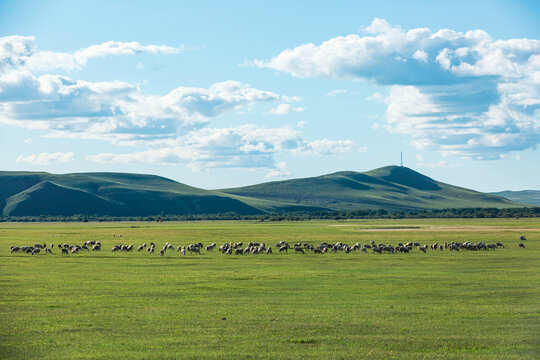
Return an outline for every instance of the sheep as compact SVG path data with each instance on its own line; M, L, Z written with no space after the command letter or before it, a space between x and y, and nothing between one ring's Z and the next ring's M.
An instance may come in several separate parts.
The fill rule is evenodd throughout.
M304 254L304 251L301 246L295 246L294 249L295 253L300 253Z
M241 248L236 248L234 254L237 255L242 255L243 253L243 249Z
M526 241L527 240L525 236L520 236L520 240L522 241Z
M181 251L182 255L185 255L186 253L186 251L185 246L182 246Z
M46 255L48 252L48 254L52 254L52 250L50 248L46 248L45 251Z
M504 246L501 242L497 242L496 244L499 248L500 247L504 248Z
M66 248L61 248L62 255L63 254L67 254L65 255L69 254L68 249Z
M165 252L165 248L164 247L161 251L160 249L160 256L163 256Z
M286 246L281 246L283 247L279 248L279 252L285 251L288 252L288 247Z
M73 254L77 254L78 253L80 248L78 247L74 247L71 249L71 253Z
M127 251L129 252L133 250L133 244L129 244L127 247Z
M518 246L520 248L525 248L525 245L523 243L519 243Z
M54 248L54 244L52 242L50 245L51 248Z
M83 249L88 251L90 249L85 245L83 245L82 248Z
M31 255L38 254L40 253L40 248L36 247L36 249L35 247L31 253Z
M101 246L96 244L97 245L93 245L92 247L92 251L99 251L101 250Z
M20 251L20 247L16 246L11 246L11 251L10 251L11 253L18 252Z
M454 244L450 244L449 247L450 251L459 251L460 249L460 247L458 245Z
M271 254L272 253L272 249L270 245L266 250L266 254Z
M205 246L207 247L205 248L207 252L212 251L214 248L215 247L211 245L207 245L209 246Z
M137 250L139 252L143 250L144 248L144 246L142 245L140 245Z
M112 249L111 250L112 252L116 252L122 249L123 248L119 245L113 245Z
M497 245L493 244L488 244L487 247L487 249L493 250L497 249Z

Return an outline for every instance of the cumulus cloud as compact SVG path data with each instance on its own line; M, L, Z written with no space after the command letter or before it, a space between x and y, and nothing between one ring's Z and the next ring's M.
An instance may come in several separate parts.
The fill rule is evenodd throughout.
M321 77L356 80L366 80L388 86L388 96L383 100L387 106L386 117L388 131L410 135L413 144L419 148L475 159L498 159L503 154L537 147L540 141L540 40L532 39L493 40L484 30L472 30L464 33L446 29L434 32L426 28L404 30L381 19L375 19L364 31L364 35L353 34L330 39L319 45L305 44L284 51L267 61L257 60L251 62L256 66L285 72L297 77Z
M34 36L22 36L14 35L0 38L0 71L15 67L22 68L28 71L44 71L63 70L68 71L79 70L85 66L90 59L112 55L134 55L142 53L159 54L175 54L184 50L184 46L178 47L173 47L161 45L143 45L137 42L126 42L110 41L83 48L73 53L45 51L38 51Z
M107 153L100 153L88 156L86 159L94 162L111 164L118 163L141 163L171 165L182 163L194 170L206 169L217 167L240 168L259 168L269 170L272 176L287 175L287 172L274 161L274 155L278 153L288 153L298 155L314 154L319 155L342 155L365 149L358 148L352 140L342 140L334 141L326 139L313 141L304 140L298 131L290 127L268 128L260 128L253 124L246 124L237 127L221 128L213 128L207 127L190 131L186 135L163 142L156 143L154 148L139 152L119 154Z
M74 152L68 152L67 153L61 152L51 153L43 152L45 153L26 155L21 155L15 160L18 162L28 163L34 165L48 165L52 162L65 163L70 162L74 160Z
M289 127L263 128L250 124L226 128L211 127L211 120L229 111L237 111L261 102L280 103L271 112L278 115L304 111L304 107L294 107L289 103L303 100L298 97L278 94L235 81L218 82L204 88L179 86L162 96L144 94L137 85L120 81L89 82L61 74L49 73L55 70L79 70L92 58L114 55L133 55L144 52L155 54L179 53L183 48L111 41L81 49L73 53L57 53L37 50L34 37L9 36L0 38L0 124L41 130L50 138L96 139L124 146L137 146L138 150L118 154L98 153L88 156L87 160L100 163L145 163L170 165L183 164L197 171L214 167L249 168L265 169L276 176L288 173L283 164L274 162L274 155L279 152L300 153L340 154L354 147L352 143L322 145L326 139L320 144L304 140L297 130ZM43 153L19 157L16 161L44 165L54 161L67 162L73 159L73 153Z
M305 111L305 107L294 107L290 104L280 104L275 108L270 110L271 115L272 114L279 115L286 115L293 112L301 112Z

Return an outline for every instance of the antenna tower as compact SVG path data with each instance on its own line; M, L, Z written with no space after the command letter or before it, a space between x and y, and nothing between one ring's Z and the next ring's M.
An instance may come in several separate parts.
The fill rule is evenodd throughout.
M401 150L401 167L403 167L403 153Z

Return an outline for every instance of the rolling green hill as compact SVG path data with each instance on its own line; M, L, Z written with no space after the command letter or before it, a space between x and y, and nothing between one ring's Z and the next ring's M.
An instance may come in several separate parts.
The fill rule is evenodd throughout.
M402 209L429 209L479 207L513 207L522 205L497 196L482 193L442 183L432 179L406 167L388 166L363 173L344 171L317 177L271 182L238 188L220 190L221 192L250 198L269 200L285 203L317 207L339 210L348 210L381 208L397 210Z
M122 173L83 173L58 175L41 172L0 172L0 207L4 216L75 215L146 216L163 214L211 214L232 212L243 215L253 215L266 213L302 211L377 209L382 208L390 210L459 208L468 207L516 207L524 205L500 197L482 193L438 182L408 168L389 166L362 173L352 172L341 172L317 177L271 182L239 188L219 190L206 190L189 186L160 176Z
M540 191L536 190L525 190L521 191L504 191L489 193L492 195L503 197L512 201L533 205L540 206Z
M145 216L163 213L172 214L199 214L229 212L235 212L239 214L258 214L262 211L243 202L216 192L191 187L159 176L115 173L90 173L57 175L44 173L0 172L0 203L3 215L19 216L42 215L69 215L78 214L124 216Z

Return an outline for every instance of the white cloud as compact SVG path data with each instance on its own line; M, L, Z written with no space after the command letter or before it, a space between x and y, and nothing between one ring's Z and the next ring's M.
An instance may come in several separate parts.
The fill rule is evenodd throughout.
M292 105L288 104L280 104L275 108L270 110L271 115L272 114L279 115L286 115L292 112L302 112L306 110L305 108L301 107L293 107Z
M126 42L110 41L80 49L74 53L43 51L38 51L34 36L19 36L15 35L0 38L0 71L15 67L30 71L44 71L63 70L68 71L79 70L85 66L90 59L112 55L134 55L142 53L161 54L175 54L184 50L183 46L177 48L163 45L143 45L137 42Z
M302 120L303 121L299 121L296 125L297 128L301 128L306 127L304 126L308 123L306 121Z
M275 169L270 170L265 177L268 178L272 178L290 176L291 172L287 169L287 163L285 162L280 162L275 165Z
M341 94L345 94L347 91L344 89L335 89L337 90L333 90L327 93L326 96L334 97L339 95Z
M32 139L30 138L28 138L24 140L24 143L32 143Z
M53 162L65 163L70 162L74 160L74 152L68 152L67 153L61 152L51 153L43 152L45 153L26 155L20 155L16 160L16 162L20 162L27 163L34 165L47 165Z
M179 86L163 96L144 94L138 86L126 82L116 81L90 82L63 75L48 73L38 75L34 72L45 70L76 70L85 65L89 59L111 55L133 55L141 52L156 53L174 53L181 50L165 46L141 45L136 42L127 43L109 42L93 46L71 53L37 52L34 37L15 37L0 38L0 124L40 130L49 138L94 139L110 142L117 145L137 147L137 151L129 150L124 153L97 153L87 156L87 160L100 163L142 163L171 165L182 164L196 171L216 167L247 168L265 169L276 176L288 173L283 164L274 162L274 155L280 152L296 153L341 154L356 145L349 140L303 140L298 130L291 127L263 128L250 124L226 128L211 128L211 120L227 112L235 111L239 113L257 103L268 102L280 104L271 112L279 115L304 111L303 107L293 107L290 102L301 101L299 97L278 94L235 81L217 82L206 88ZM37 164L47 164L53 161L64 162L73 160L73 153L44 153L19 157L16 161Z
M266 169L275 176L279 174L286 175L286 171L275 163L274 155L278 153L288 153L296 155L306 155L310 154L335 156L351 153L355 151L366 151L350 140L338 140L334 141L326 139L311 141L303 140L298 131L290 127L268 128L260 128L253 124L246 124L241 126L226 128L203 128L190 131L185 135L172 140L154 143L154 148L139 152L122 154L100 153L88 156L87 160L100 163L141 163L171 165L178 164L184 164L195 171L217 167L234 168L253 168Z
M425 62L427 62L428 58L428 53L423 50L416 50L412 56L413 59L419 60Z
M364 36L356 34L332 38L320 44L304 44L285 50L267 61L258 60L252 61L255 66L282 71L297 77L321 77L356 80L368 80L388 87L389 95L383 100L387 106L386 118L388 130L409 135L414 145L422 148L474 159L496 159L508 152L536 148L540 142L540 39L524 39L494 40L483 30L474 30L463 33L445 29L434 32L426 28L417 28L406 31L391 25L382 19L375 19L370 26L366 27ZM372 95L367 99L376 100L381 97Z

